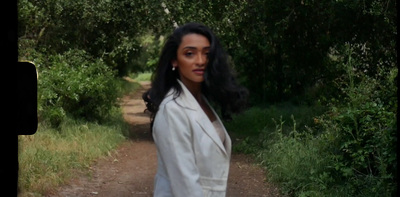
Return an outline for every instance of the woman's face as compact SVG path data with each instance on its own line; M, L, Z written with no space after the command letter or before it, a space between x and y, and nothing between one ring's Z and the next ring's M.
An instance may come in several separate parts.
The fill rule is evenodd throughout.
M208 55L210 48L210 43L208 39L204 36L199 34L191 33L193 34L188 34L182 37L181 43L177 51L177 59L172 61L172 66L176 68L179 73L181 81L185 84L192 83L200 83L204 81L204 76L205 70L207 66L208 60Z

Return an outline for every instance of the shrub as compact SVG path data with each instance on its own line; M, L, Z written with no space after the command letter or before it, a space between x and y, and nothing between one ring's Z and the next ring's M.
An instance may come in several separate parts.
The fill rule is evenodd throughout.
M397 112L393 106L397 99L396 95L397 91L395 80L397 73L397 68L385 69L379 69L378 74L374 76L369 76L357 69L359 66L358 59L354 58L353 46L348 45L345 49L346 58L342 64L345 74L338 80L338 84L345 96L343 101L334 103L330 111L319 118L321 124L326 136L332 136L326 138L326 148L332 155L332 173L336 175L335 180L339 183L345 183L343 186L349 195L374 196L390 196L395 194L396 187L395 178L397 166L396 155L396 148L397 138L396 136L397 124L396 118Z
M274 182L280 183L282 193L292 196L326 196L323 191L326 191L329 183L333 181L329 171L326 170L330 163L329 155L323 147L324 145L323 141L319 138L312 135L312 132L306 131L298 132L296 129L296 121L292 115L293 127L291 128L285 126L282 117L279 121L275 121L276 125L276 128L274 132L263 130L262 138L267 139L264 144L264 149L258 152L257 157L267 167L269 176ZM287 129L290 131L288 135L283 134L288 133Z
M337 63L338 68L344 72L335 82L338 89L339 96L330 103L329 110L318 116L302 107L285 104L286 107L275 105L264 110L254 109L250 110L239 116L235 116L233 121L225 126L230 130L244 134L248 130L252 130L252 136L247 137L234 147L237 151L255 154L261 163L267 168L269 177L274 181L280 184L282 193L292 196L394 196L397 190L397 172L396 149L397 139L396 135L397 127L397 92L396 79L398 71L396 67L388 68L378 67L375 75L370 75L361 68L366 65L360 65L359 56L354 54L354 45L346 45L341 52L341 58ZM287 118L290 113L294 114L291 125ZM275 122L275 128L271 126L270 118ZM258 130L258 135L254 135L254 130ZM298 122L294 117L299 118Z
M58 186L63 184L81 172L87 172L94 159L107 155L125 139L123 133L127 130L127 126L120 114L121 113L119 108L114 107L112 116L115 120L119 119L119 121L109 125L93 123L94 122L78 121L74 120L67 117L57 130L42 124L39 126L38 131L34 136L18 136L18 148L19 171L18 182L19 196L46 196Z
M100 121L108 116L109 111L115 102L121 90L118 80L115 77L116 73L104 64L101 59L95 59L88 55L85 51L79 50L71 50L62 54L52 55L42 62L43 65L39 68L38 95L38 112L41 119L46 120L53 126L58 127L65 117L70 114L74 118Z

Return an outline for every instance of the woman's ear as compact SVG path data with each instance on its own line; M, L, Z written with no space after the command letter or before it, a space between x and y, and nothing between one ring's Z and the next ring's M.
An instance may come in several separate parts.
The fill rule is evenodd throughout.
M172 60L171 63L173 67L177 67L178 65L177 64L177 60Z

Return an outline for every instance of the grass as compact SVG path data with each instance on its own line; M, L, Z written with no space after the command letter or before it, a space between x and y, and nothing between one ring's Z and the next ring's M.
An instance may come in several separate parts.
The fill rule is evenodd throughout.
M44 122L39 123L37 132L31 136L18 136L19 154L18 152L19 168L18 187L20 191L18 196L43 196L58 186L73 178L76 172L85 172L94 160L100 157L109 155L118 145L126 139L126 133L129 129L127 124L123 119L120 107L113 107L106 122L100 123L75 120L68 117L61 124L59 129L52 128ZM140 86L137 82L131 83L125 82L121 80L121 86L124 94L134 91Z
M398 190L393 181L393 175L384 171L386 174L379 174L351 173L355 169L344 166L341 154L343 148L337 142L342 139L345 131L340 130L343 125L334 124L334 122L326 120L331 114L328 108L317 106L295 105L288 103L282 103L264 107L260 106L253 107L241 114L233 117L233 121L224 123L233 140L233 151L251 154L266 168L268 179L278 185L284 196L316 197L323 196L331 197L338 196L391 196ZM388 164L375 164L384 169ZM349 162L358 161L353 159ZM349 109L344 112L349 113Z
M140 82L141 81L150 81L151 79L152 73L150 72L143 72L139 73L134 73L130 75L130 79L131 78L136 81Z
M283 194L291 196L296 191L312 191L317 193L303 193L298 196L322 196L317 190L313 190L308 188L318 188L325 184L316 184L320 181L329 181L329 175L321 173L327 165L327 161L323 155L322 150L318 149L320 141L307 132L310 128L315 126L315 117L321 114L325 111L325 107L317 106L296 105L289 103L282 103L268 106L257 106L249 109L242 114L233 117L233 121L225 123L227 129L234 140L233 149L235 151L254 155L257 160L267 169L269 180L279 184ZM317 181L309 179L315 177L319 177ZM299 185L306 188L297 188ZM314 173L318 175L313 176L309 176Z
M282 131L290 131L295 126L297 130L303 130L315 124L313 117L314 117L324 112L325 107L319 106L295 105L288 102L265 106L254 106L241 114L233 116L233 121L223 123L234 139L234 151L237 151L247 153L254 153L253 147L249 144L256 144L251 142L260 138L260 134L266 133L271 134L275 132L277 124L283 123L282 126ZM293 125L292 117L296 119L296 125ZM256 149L260 148L254 147Z
M108 154L119 144L125 139L122 131L126 128L122 125L100 125L96 123L80 122L72 120L65 121L59 131L44 125L40 125L36 134L31 136L18 136L19 150L19 186L22 196L33 194L37 195L44 194L69 179L73 177L73 170L86 170L94 159Z

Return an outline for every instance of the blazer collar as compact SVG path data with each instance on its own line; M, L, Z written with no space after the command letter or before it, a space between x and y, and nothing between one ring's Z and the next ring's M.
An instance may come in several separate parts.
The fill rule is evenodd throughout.
M217 132L211 121L210 121L208 117L203 110L202 110L197 113L196 121L200 126L202 129L213 141L223 152L225 154L230 157L231 151L231 140L224 126L222 126L223 129L226 137L225 140L224 145L221 140L221 139L217 133ZM211 108L217 119L216 121L219 121L220 124L223 125L221 121L214 110Z
M205 133L214 141L223 152L229 156L231 152L231 141L227 132L224 126L223 127L223 129L225 133L226 138L225 140L225 144L223 144L214 127L208 117L202 109L198 102L197 101L191 93L182 82L179 79L177 80L180 85L182 89L180 96L175 99L176 102L183 107L189 109L196 111L196 117L193 117L200 126ZM211 109L214 114L221 125L223 125L221 120L219 118L217 114L208 102L206 98L203 95L203 98Z
M180 85L182 89L182 91L179 96L179 97L176 98L176 100L178 103L179 104L186 108L193 110L196 110L201 109L201 108L197 101L192 94L186 87L178 78L177 80Z

